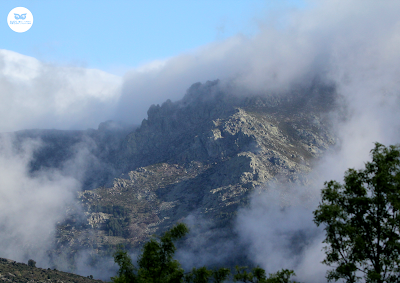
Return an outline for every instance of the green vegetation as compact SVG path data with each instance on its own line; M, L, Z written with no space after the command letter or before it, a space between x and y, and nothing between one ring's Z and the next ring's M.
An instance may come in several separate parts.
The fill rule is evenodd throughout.
M127 217L129 213L129 210L126 208L122 206L118 205L107 205L103 206L99 205L95 205L91 207L91 210L94 212L101 212L114 215L114 217Z
M126 229L130 222L129 215L129 209L119 205L94 205L90 208L92 212L100 212L110 214L113 216L107 220L105 227L106 235L110 236L127 237L129 233Z
M210 270L205 267L198 268L194 268L189 272L185 273L178 261L173 258L176 248L174 244L175 241L185 236L190 231L186 225L181 223L175 226L158 239L153 238L143 246L142 253L139 257L138 264L139 270L134 266L131 259L126 251L118 250L114 255L115 262L120 266L116 277L112 277L112 282L117 283L178 283L182 282L191 283L206 283L211 282L220 283L232 279L236 282L269 283L287 283L295 281L290 281L290 277L296 274L291 270L284 270L280 271L275 274L270 274L269 278L266 277L265 270L259 267L253 268L250 273L247 267L236 267L236 273L232 274L232 278L230 269L226 268L222 268L214 270Z
M325 187L322 191L322 201L314 214L314 220L317 225L324 225L326 233L325 244L326 258L323 262L329 266L334 266L333 270L328 272L327 277L329 281L343 279L347 282L356 282L363 278L368 282L399 282L400 262L400 148L396 146L386 147L376 142L375 148L371 150L372 156L372 162L366 162L364 170L358 170L350 169L346 171L343 185L335 181L326 182Z
M35 261L31 259L29 259L28 262L28 266L35 267L36 267L36 261Z
M236 267L236 274L234 274L233 278L235 282L241 282L248 283L246 282L257 283L296 283L296 281L291 281L290 278L295 275L294 270L283 269L274 274L270 274L268 278L266 276L265 270L259 267L253 268L251 272L247 271L247 267Z
M108 232L108 236L126 236L126 231L124 228L130 223L125 219L120 219L112 218L107 221L106 228Z
M326 259L322 262L334 268L326 274L328 281L336 281L342 279L349 283L360 281L382 283L399 282L400 264L400 146L394 146L387 147L376 142L375 148L371 150L372 161L365 164L365 169L359 170L350 169L345 172L344 185L334 181L325 182L325 187L322 191L322 201L314 212L314 221L318 226L323 224L326 232L325 244ZM183 224L178 224L158 239L154 238L145 244L138 261L138 270L132 263L127 253L120 250L115 255L115 261L120 267L118 275L113 278L113 282L152 282L156 283L167 282L187 282L197 283L233 281L247 283L286 283L293 282L290 278L295 275L293 271L284 269L268 276L263 268L257 267L250 270L246 267L237 267L233 272L226 268L211 270L205 267L195 268L185 274L178 261L172 258L176 249L173 242L188 234L188 228Z
M93 279L93 276L86 277L70 273L54 270L49 268L47 269L38 268L33 266L34 260L29 260L28 264L15 262L16 261L0 258L0 282L16 282L20 283L37 282L46 282L50 283L55 282L72 282L76 283L93 282L97 282L101 283L102 281Z

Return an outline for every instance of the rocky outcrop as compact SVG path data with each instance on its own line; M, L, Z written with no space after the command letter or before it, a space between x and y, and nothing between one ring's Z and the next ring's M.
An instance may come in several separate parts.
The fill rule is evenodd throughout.
M221 227L227 224L234 216L239 207L246 205L250 194L256 187L278 178L283 178L291 182L296 181L300 175L311 170L312 160L319 157L326 150L335 143L335 138L330 134L329 125L326 115L335 107L335 88L318 83L306 88L298 88L287 94L243 96L233 95L216 81L203 84L194 84L181 101L175 102L167 101L160 106L151 106L148 112L148 119L144 120L139 128L126 137L119 159L126 173L116 179L110 188L104 187L82 193L79 198L87 213L86 235L94 235L99 250L107 243L123 243L133 246L140 244L151 235L163 231L192 213L202 214L206 218L211 219ZM97 209L107 207L123 207L128 212L122 216ZM123 230L122 235L117 237L110 227L112 222Z
M266 142L277 141L283 144L289 142L296 148L298 140L302 143L301 147L308 153L300 154L306 158L318 155L333 142L322 116L332 107L335 95L334 88L319 85L308 88L297 90L294 94L244 97L239 97L223 91L216 80L203 85L198 83L193 85L182 100L174 103L169 100L160 106L152 105L148 111L148 118L143 121L141 127L127 137L125 141L125 153L122 159L128 170L163 162L183 164L192 161L196 161L208 163L233 156L241 152L251 151L259 147L265 147Z

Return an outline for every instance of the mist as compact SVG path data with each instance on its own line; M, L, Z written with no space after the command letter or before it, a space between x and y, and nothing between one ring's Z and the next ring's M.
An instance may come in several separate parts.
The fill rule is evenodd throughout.
M134 124L140 123L147 115L150 104L160 104L168 99L180 100L192 83L216 79L235 87L238 94L268 94L272 92L285 92L297 84L309 84L316 76L336 84L339 93L343 96L352 116L364 121L364 108L382 107L386 103L392 105L391 112L396 111L399 67L399 18L396 12L400 4L392 1L375 2L355 0L343 2L326 0L322 1L307 1L305 8L275 11L271 10L259 21L259 32L254 36L238 35L206 45L177 56L162 59L132 68L122 78L102 71L78 66L64 66L39 61L33 58L5 50L0 51L0 86L2 101L0 131L12 131L30 128L82 129L96 128L99 123L110 119ZM370 115L368 120L375 120Z
M0 244L1 256L26 263L29 258L33 258L41 266L49 266L49 259L47 253L54 243L55 229L57 223L65 218L67 207L73 203L76 191L80 189L80 185L78 181L55 170L37 172L33 175L29 173L29 164L33 154L41 145L39 140L27 140L23 142L20 148L16 148L13 135L1 135L0 140L0 203L1 211L0 215L1 239Z
M34 58L6 50L0 50L0 95L2 102L0 106L0 132L9 132L27 129L61 129L65 130L95 128L102 122L107 121L114 110L120 94L121 78L96 69L90 69L78 66L63 66L50 63L41 62Z
M338 143L316 163L312 173L306 177L310 182L306 184L293 184L269 183L254 193L250 207L241 211L238 216L237 227L242 239L249 247L249 257L269 272L275 272L282 268L294 269L298 280L304 282L324 282L328 267L320 263L325 257L322 243L325 234L322 228L317 228L313 221L312 212L317 208L323 183L330 180L343 182L344 172L349 168L361 169L370 158L370 151L374 146L374 141L387 145L400 143L400 92L399 69L400 18L392 12L398 8L398 3L363 1L325 1L315 4L315 8L295 15L294 20L297 26L291 29L296 39L301 34L306 35L306 45L314 41L313 47L318 46L312 72L319 70L321 75L334 83L341 98L341 104L345 112L330 115Z
M300 281L323 282L327 268L320 263L324 257L322 250L323 230L316 227L312 220L312 212L318 204L320 192L324 181L334 180L342 181L344 172L349 168L360 169L369 158L369 152L377 141L386 145L400 143L400 28L400 1L365 1L359 0L343 1L327 0L322 1L308 1L306 8L276 13L272 11L260 20L259 33L251 37L239 34L226 40L218 41L177 56L156 61L132 69L121 78L101 71L72 66L60 66L45 63L10 51L0 50L0 92L2 97L0 131L12 131L29 128L83 129L97 126L100 122L110 119L132 123L140 123L151 104L160 104L167 99L180 100L192 83L218 79L235 87L237 95L253 93L259 94L284 93L294 85L311 83L315 76L334 84L341 99L342 113L331 113L331 120L338 144L314 165L314 171L307 177L311 183L293 184L269 183L254 193L250 207L239 212L236 228L242 242L248 247L249 258L271 273L283 268L294 268ZM42 171L33 176L28 173L27 167L34 151L40 146L40 141L31 141L24 145L22 153L14 151L11 139L2 139L0 155L1 229L2 256L22 260L45 249L47 241L53 236L55 224L62 219L65 206L73 200L73 193L81 188L78 179L58 170ZM82 153L82 158L70 161L64 168L83 168L89 159ZM181 258L189 257L182 251ZM208 262L205 256L201 262Z
M26 263L31 259L36 260L36 267L51 268L71 272L85 276L92 275L103 280L107 280L116 273L117 269L112 257L97 257L90 248L79 250L71 260L71 248L57 242L58 227L71 219L79 223L86 224L87 219L82 208L77 201L78 192L87 189L92 189L104 184L108 181L108 177L115 175L115 168L102 159L109 150L98 140L84 132L80 136L74 131L76 140L70 144L64 140L62 152L66 157L58 160L57 164L48 164L41 162L42 167L34 168L34 164L38 162L38 154L44 154L48 159L52 159L53 149L56 144L55 151L59 150L56 143L36 137L32 138L16 133L4 133L0 135L0 257ZM58 138L58 131L47 131ZM115 129L110 134L121 135ZM114 140L108 140L112 143L106 145L111 147ZM100 136L105 132L99 132Z

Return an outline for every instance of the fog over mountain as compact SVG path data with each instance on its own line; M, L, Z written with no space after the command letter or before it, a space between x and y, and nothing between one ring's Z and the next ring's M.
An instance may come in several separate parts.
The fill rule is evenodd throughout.
M107 120L107 116L111 115L119 96L120 90L121 78L98 70L72 66L60 66L41 62L31 57L26 56L7 50L0 50L0 89L2 102L1 107L2 118L0 124L0 132L7 132L25 129L40 128L75 129L85 129L89 127L96 127L101 122Z
M249 257L270 273L282 268L294 268L301 282L323 282L326 269L320 262L324 256L321 242L324 232L314 226L311 213L317 205L323 182L333 179L341 181L347 168L361 168L369 158L369 152L376 141L386 145L399 143L400 135L400 2L351 0L345 1L326 0L322 1L309 1L307 7L297 10L273 12L260 21L260 32L252 37L241 35L200 47L196 50L131 70L121 78L101 71L72 66L63 66L47 63L7 50L0 50L0 94L2 101L0 108L0 132L10 132L25 129L78 129L97 128L99 123L110 119L130 124L140 124L151 104L160 104L168 99L175 101L181 99L192 83L220 79L222 87L238 96L283 94L298 86L307 87L316 79L334 85L338 96L337 102L341 107L329 115L337 141L335 146L313 165L314 171L309 174L310 186L293 183L284 185L276 181L265 184L253 195L250 206L239 211L236 225L241 241L248 246ZM40 139L32 138L24 142L21 149L13 146L14 135L1 138L0 159L0 198L2 202L0 209L0 256L22 261L33 254L51 247L47 239L53 234L56 223L62 219L65 206L73 203L74 193L82 189L82 181L77 174L70 171L94 156L88 146L91 142L80 144L70 159L56 169L42 169L33 174L29 169L34 152L43 145ZM303 233L308 240L299 247L295 247L291 238L282 236ZM44 253L37 262L44 265L49 262Z

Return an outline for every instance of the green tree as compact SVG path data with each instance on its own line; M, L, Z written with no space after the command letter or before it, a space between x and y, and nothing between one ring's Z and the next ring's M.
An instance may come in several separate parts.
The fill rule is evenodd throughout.
M181 282L184 272L178 261L173 259L173 256L176 250L174 242L187 234L189 230L187 226L181 223L175 226L168 231L159 239L153 238L143 246L142 253L138 259L139 270L136 269L126 251L118 250L114 255L114 260L119 266L119 268L117 276L111 278L113 283L129 283L133 282L160 283L170 283Z
M210 270L205 267L200 267L202 268L193 268L191 272L185 274L184 279L183 281L187 283L207 283L212 278L212 282L217 283L221 283L228 279L228 278L230 274L230 269L226 268L220 268L218 269Z
M183 277L183 271L178 261L173 259L176 248L173 242L186 235L189 231L188 227L182 223L175 226L168 231L159 239L153 238L143 246L142 253L138 259L139 270L137 270L133 264L131 259L127 252L120 249L114 255L114 261L120 266L116 277L111 277L112 282L117 283L171 283L180 282Z
M255 283L296 283L296 281L290 281L291 276L295 276L294 270L283 269L274 274L270 274L268 278L267 278L265 270L259 267L253 268L251 272L248 272L247 267L240 267L236 266L236 273L234 276L234 282L241 282L248 283L246 282Z
M114 255L114 261L119 265L119 269L117 273L117 276L111 278L112 282L117 283L133 283L140 282L135 273L136 269L134 265L133 266L132 261L130 257L127 253L127 252L120 249Z
M259 267L253 268L251 272L248 272L248 268L246 267L241 267L237 266L235 267L236 271L236 274L234 274L234 281L237 282L245 282L243 283L252 282L250 283L266 282L266 277L265 270Z
M139 268L139 277L145 281L143 282L156 283L180 282L183 276L184 272L178 261L173 259L173 256L176 250L174 243L177 240L185 236L189 231L188 227L185 224L181 223L168 230L160 239L153 238L144 245L142 254L139 258L138 262Z
M189 230L185 224L178 224L158 238L153 238L143 246L142 253L139 257L138 262L139 269L137 270L133 264L127 252L120 249L114 255L114 260L119 266L117 276L111 278L113 283L179 283L183 282L192 283L205 283L210 282L217 283L221 283L229 279L230 269L226 268L221 268L213 270L209 270L205 267L197 268L193 268L191 272L185 274L178 261L172 258L176 250L174 242L187 234ZM253 268L249 273L247 267L236 267L236 272L233 276L233 281L259 283L289 283L290 276L295 275L293 271L289 270L283 270L274 274L270 274L270 278L266 278L265 270L259 267Z
M283 269L282 270L277 272L278 273L270 274L268 279L265 281L268 283L289 283L291 282L296 283L296 281L290 281L291 276L295 276L296 275L293 270Z
M32 260L34 259L29 259L28 262L28 266L35 267L36 267L36 261Z
M215 283L221 283L227 279L230 274L230 269L226 268L218 268L220 269L213 270L212 275Z
M322 262L335 268L327 273L328 281L344 279L348 282L356 282L362 278L367 282L399 282L400 273L400 151L398 146L386 147L376 142L375 148L371 150L372 162L367 162L363 170L350 169L345 173L344 184L333 181L325 182L325 187L322 191L322 200L314 214L314 221L318 226L323 224L326 232L326 237L324 241L327 245L325 249L326 259Z
M209 278L212 276L213 272L214 271L209 270L205 267L200 267L202 268L193 268L192 271L184 276L184 282L191 283L207 283L209 282Z

